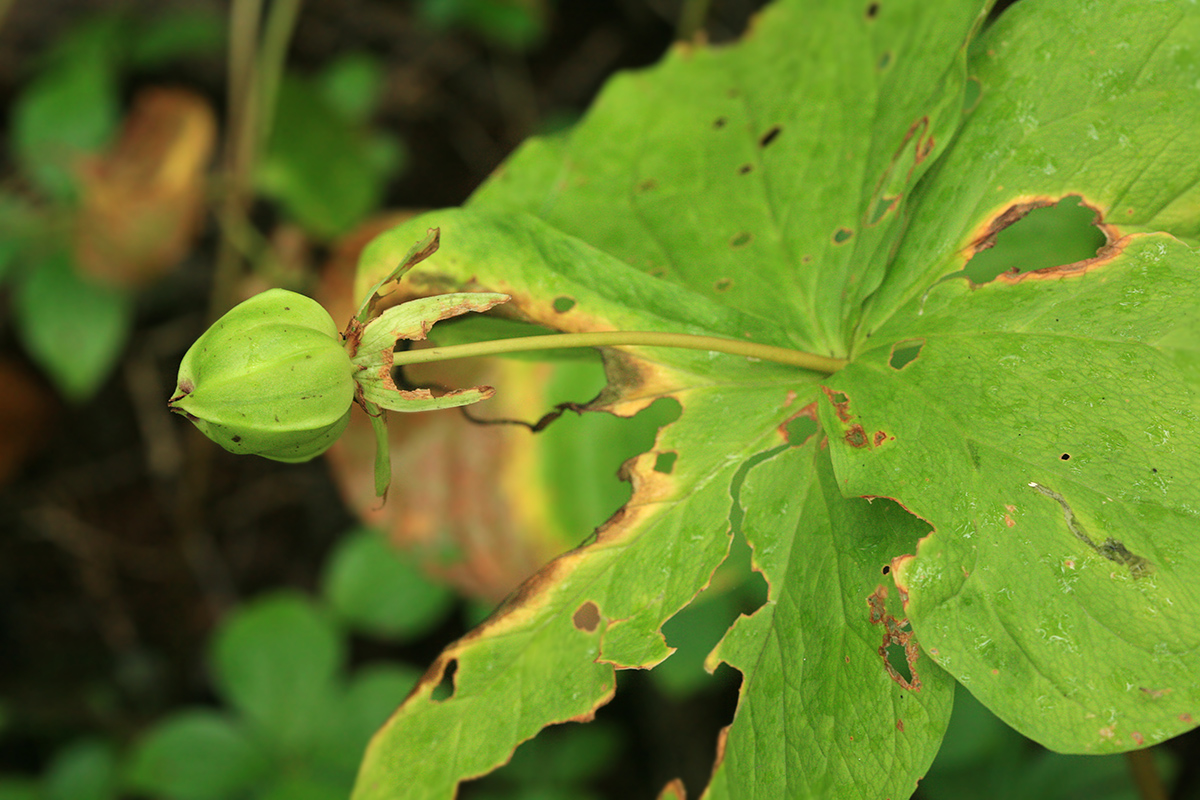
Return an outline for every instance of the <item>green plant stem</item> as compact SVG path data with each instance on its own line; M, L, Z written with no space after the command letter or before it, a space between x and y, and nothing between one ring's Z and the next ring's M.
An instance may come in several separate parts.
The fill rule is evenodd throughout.
M666 347L718 352L784 364L829 374L837 371L847 364L846 360L822 356L786 348L712 336L657 332L616 331L557 334L512 338L394 353L393 366L400 366L480 356L559 349L612 346Z
M265 0L234 0L230 14L228 80L228 120L225 140L223 196L218 212L222 233L219 243L209 308L210 319L216 319L230 307L237 282L246 260L235 238L238 232L249 226L248 211L252 200L251 189L252 177L260 151L265 147L273 120L279 85L284 68L288 47L303 0L276 0L269 5L264 31L262 23Z
M255 152L265 147L270 136L278 103L278 93L284 70L288 50L303 0L276 0L272 4L267 18L258 59L258 124L256 133Z
M691 41L696 38L698 34L702 32L707 18L710 0L685 0L679 15L675 40L683 42Z
M211 322L228 310L243 263L240 254L228 230L247 215L250 170L253 162L254 133L257 129L258 83L255 54L257 50L263 0L234 0L229 17L229 47L227 85L227 120L224 139L222 197L216 214L222 225L222 234L219 240L208 313Z

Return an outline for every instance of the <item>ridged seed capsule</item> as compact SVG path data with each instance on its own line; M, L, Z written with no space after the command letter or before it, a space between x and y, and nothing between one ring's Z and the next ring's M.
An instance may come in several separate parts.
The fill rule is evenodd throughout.
M194 343L181 362L176 390L167 407L187 417L207 436L234 454L255 454L278 461L295 462L308 461L327 450L347 426L355 392L354 368L331 317L320 304L305 296L282 289L272 289L248 299L225 314Z

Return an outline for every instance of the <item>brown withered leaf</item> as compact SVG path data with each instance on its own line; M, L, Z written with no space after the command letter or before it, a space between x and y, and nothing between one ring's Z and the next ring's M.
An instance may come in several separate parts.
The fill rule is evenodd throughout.
M115 285L134 288L148 284L179 262L191 247L201 222L205 199L205 172L212 156L216 134L216 119L206 100L187 90L168 88L147 88L137 95L117 143L107 153L79 161L76 170L82 199L75 234L75 253L78 264L90 275Z

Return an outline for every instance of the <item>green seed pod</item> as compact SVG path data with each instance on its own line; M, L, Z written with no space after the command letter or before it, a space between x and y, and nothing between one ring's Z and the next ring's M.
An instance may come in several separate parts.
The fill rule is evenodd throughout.
M225 314L191 346L180 364L177 388L167 407L191 420L205 435L232 453L258 455L282 462L306 462L327 450L347 426L355 393L354 370L332 319L320 304L300 294L274 288L248 299Z

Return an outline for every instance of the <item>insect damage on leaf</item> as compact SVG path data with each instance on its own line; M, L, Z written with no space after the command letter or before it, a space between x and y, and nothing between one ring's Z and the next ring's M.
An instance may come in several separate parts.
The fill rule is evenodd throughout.
M427 671L418 683L418 689L421 685L432 686L429 696L431 701L439 703L451 699L456 691L455 675L457 670L458 662L456 658L439 658Z
M1154 565L1145 558L1130 552L1122 542L1111 537L1106 538L1104 542L1097 544L1078 520L1070 506L1062 495L1036 482L1032 482L1028 485L1039 493L1056 501L1061 506L1068 529L1081 541L1098 554L1110 561L1128 567L1131 575L1135 580L1150 574L1154 571Z
M977 286L998 279L1007 282L1081 274L1113 257L1110 246L1122 237L1117 227L1103 222L1102 209L1078 194L1060 196L1028 195L1013 198L1010 205L986 219L976 228L964 250L968 263L961 274Z
M916 668L916 663L919 656L919 647L911 630L906 630L908 623L907 619L898 620L886 611L886 600L888 593L886 587L880 586L868 597L870 622L875 625L881 624L884 628L883 638L878 650L886 671L891 679L903 688L912 691L921 691L922 684ZM906 666L910 677L904 675L894 667L889 659L889 651L893 648L897 648L903 652Z
M822 387L822 390L830 401L839 420L843 422L849 422L852 417L849 411L849 398L845 393Z

